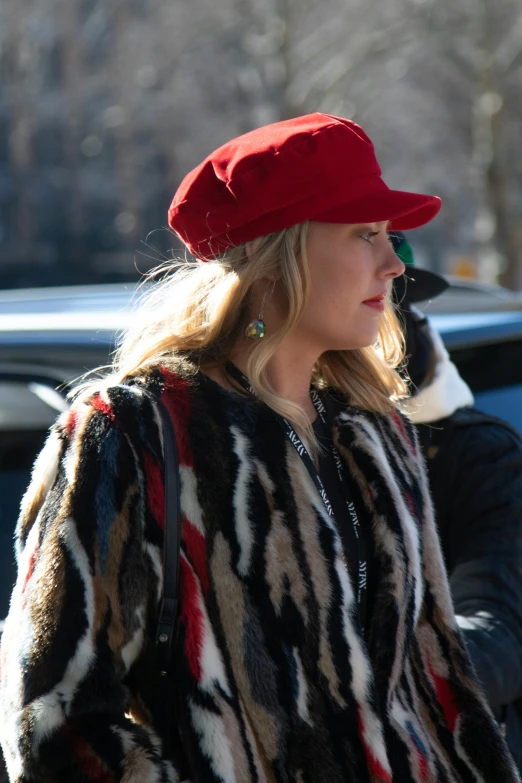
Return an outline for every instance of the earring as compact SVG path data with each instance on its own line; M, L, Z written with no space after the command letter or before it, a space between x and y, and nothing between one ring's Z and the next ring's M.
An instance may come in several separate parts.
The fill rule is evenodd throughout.
M250 339L255 340L263 338L265 335L265 324L262 317L261 313L257 320L253 320L247 327L245 331L245 336Z
M261 339L265 336L265 324L263 318L263 312L268 289L267 287L263 298L260 312L258 318L249 323L245 331L245 336L250 339L254 340ZM274 280L271 293L273 292L275 286L275 282Z

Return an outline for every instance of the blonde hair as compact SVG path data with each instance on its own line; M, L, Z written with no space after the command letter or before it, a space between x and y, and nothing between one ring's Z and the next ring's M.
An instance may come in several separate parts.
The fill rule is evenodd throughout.
M181 364L193 371L224 363L242 338L249 319L249 303L253 285L260 279L280 275L287 294L288 308L286 320L280 329L252 343L246 366L246 373L256 395L275 411L287 418L310 446L316 446L313 431L304 409L278 395L268 383L266 374L267 364L285 337L299 322L307 301L310 285L306 254L307 222L264 236L252 243L247 256L245 243L232 248L207 263L175 262L163 265L148 275L156 280L143 299L130 327L124 332L108 375L94 381L85 381L72 392L73 396L89 394L101 387L142 375L155 365L175 366ZM391 301L388 296L380 322L377 344L359 349L327 352L320 357L313 371L313 383L320 388L332 387L340 391L353 405L381 413L389 412L406 392L405 384L396 370L403 358L403 338Z

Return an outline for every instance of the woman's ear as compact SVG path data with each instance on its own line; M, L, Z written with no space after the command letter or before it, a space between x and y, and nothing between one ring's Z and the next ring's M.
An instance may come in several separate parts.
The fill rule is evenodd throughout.
M245 252L249 260L251 260L257 251L263 238L261 237L248 241L245 244ZM267 279L271 282L276 282L282 277L281 272L275 272L266 276L266 280Z
M245 242L245 251L247 256L250 261L256 252L261 242L261 238L256 238L256 239Z

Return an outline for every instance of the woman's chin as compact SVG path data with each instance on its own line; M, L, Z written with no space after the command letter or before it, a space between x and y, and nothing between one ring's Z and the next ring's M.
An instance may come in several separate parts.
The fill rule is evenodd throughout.
M374 331L370 331L363 334L357 335L347 339L334 340L331 344L332 346L325 350L334 351L345 351L361 349L372 346L376 343L378 336L378 331L376 328Z

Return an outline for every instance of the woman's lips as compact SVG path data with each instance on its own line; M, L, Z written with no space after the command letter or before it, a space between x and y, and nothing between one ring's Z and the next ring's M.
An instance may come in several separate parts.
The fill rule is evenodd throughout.
M385 306L384 302L386 294L384 293L378 296L371 299L365 300L362 304L372 308L380 312L383 312Z

